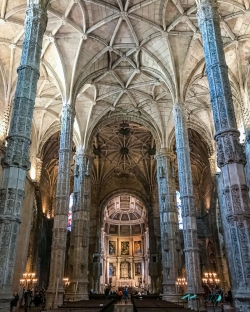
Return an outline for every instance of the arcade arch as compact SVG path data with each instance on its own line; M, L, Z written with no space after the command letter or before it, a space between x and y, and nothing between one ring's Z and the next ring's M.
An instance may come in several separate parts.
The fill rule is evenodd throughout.
M148 274L149 252L148 214L147 213L146 208L142 201L137 197L127 193L122 193L110 199L104 208L104 215L102 227L102 236L101 241L104 271L102 283L116 288L128 286L129 287L144 287L148 288L149 280L150 278Z

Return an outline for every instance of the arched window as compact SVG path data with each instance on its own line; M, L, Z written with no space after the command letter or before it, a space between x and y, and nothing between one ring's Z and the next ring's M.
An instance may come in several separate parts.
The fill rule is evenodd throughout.
M179 229L183 229L183 221L181 213L182 212L181 205L180 192L178 191L176 191L176 200L178 212L178 217Z
M69 204L68 219L67 228L70 232L71 231L72 219L72 215L73 199L73 192L70 196Z

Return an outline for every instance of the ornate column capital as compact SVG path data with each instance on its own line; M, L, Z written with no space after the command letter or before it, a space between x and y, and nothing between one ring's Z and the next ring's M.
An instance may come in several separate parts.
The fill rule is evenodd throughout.
M218 8L218 4L217 0L196 0L197 4L197 17L200 23L202 20L209 19L214 18L212 19L217 19L219 22L219 16L217 8Z

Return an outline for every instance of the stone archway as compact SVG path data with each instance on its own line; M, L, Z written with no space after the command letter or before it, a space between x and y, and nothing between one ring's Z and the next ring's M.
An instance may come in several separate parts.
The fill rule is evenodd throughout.
M101 239L103 266L103 275L100 284L109 286L116 290L120 287L144 287L148 289L150 283L150 279L148 275L149 257L148 215L146 208L140 199L128 193L120 193L120 194L109 198L108 202L106 202L103 211L102 237Z

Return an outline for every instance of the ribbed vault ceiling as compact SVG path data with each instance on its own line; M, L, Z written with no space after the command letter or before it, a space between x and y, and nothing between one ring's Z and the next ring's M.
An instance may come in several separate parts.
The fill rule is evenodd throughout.
M119 235L123 236L134 235L139 235L144 233L147 226L147 215L146 210L143 204L139 199L126 194L122 194L109 200L107 204L104 209L103 225L106 233L112 235Z
M179 99L186 102L190 119L203 121L211 138L213 131L207 81L205 77L201 39L196 17L196 6L194 0L177 1L173 0L105 0L52 0L48 9L48 26L44 37L41 68L41 76L39 80L33 124L36 138L37 150L44 136L49 136L59 129L62 102L73 102L76 97L76 112L75 135L76 143L84 145L88 130L106 113L135 114L152 117L162 133L162 144L167 145L169 132L173 129L172 110L173 100ZM248 100L250 40L250 22L249 4L247 0L226 0L218 2L221 19L221 30L226 49L226 57L230 70L230 76L233 86L235 99L239 99L240 87ZM2 132L6 131L6 123L15 89L16 77L16 69L19 63L24 30L23 26L26 0L0 0L1 15L0 22L1 33L0 38L0 99L1 111L0 116ZM244 112L249 113L245 107Z
M137 178L143 185L148 187L154 183L156 170L154 157L156 150L154 138L149 130L143 126L136 123L123 121L122 123L118 122L112 123L100 129L93 141L93 152L95 156L93 163L93 184L102 185L111 182L113 178L126 178L128 182L130 181L130 178Z

